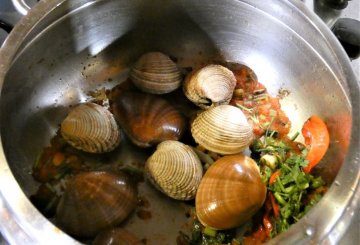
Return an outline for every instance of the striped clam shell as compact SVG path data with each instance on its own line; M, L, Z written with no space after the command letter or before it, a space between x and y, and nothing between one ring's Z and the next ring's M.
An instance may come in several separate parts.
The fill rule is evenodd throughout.
M141 56L134 66L130 73L130 77L133 83L140 89L145 92L156 94L162 94L171 92L180 87L182 79L181 73L174 62L166 55L160 52L150 52Z
M70 234L82 237L89 237L94 236L100 231L112 227L121 223L135 209L137 202L137 192L136 188L131 181L129 176L122 172L116 173L101 171L87 172L81 173L71 178L67 184L66 188L57 208L56 217L57 224L63 229Z
M122 228L117 227L117 228L112 229L103 231L98 234L94 240L92 244L93 245L113 245L117 244L122 245L144 245L143 243L130 232Z
M262 206L265 200L266 194L266 187L261 178L258 166L254 160L242 154L225 156L217 160L205 173L198 189L195 202L196 213L200 222L205 226L220 230L234 228L239 226L250 219Z
M187 98L200 107L204 109L215 106L223 104L228 104L231 100L236 83L236 79L234 75L230 70L223 66L219 65L209 65L189 74L186 78L183 89L185 94Z
M253 138L253 132L252 127L248 122L246 117L242 111L238 108L230 105L219 105L221 106L214 107L200 113L194 120L191 125L191 133L196 142L208 150L225 155L228 154L235 154L243 151L247 147L249 146Z
M150 147L166 140L179 140L185 131L186 122L183 116L177 109L164 99L155 95L138 92L131 92L129 91L117 97L113 96L110 106L116 119L132 142L140 147Z
M61 133L64 139L72 146L83 151L93 153L98 153L109 152L119 145L120 141L120 131L116 122L113 116L106 108L94 103L85 103L79 105L71 110L70 112L61 124Z
M201 163L195 152L189 146L177 141L164 141L158 145L156 150L148 159L145 165L146 172L149 180L155 187L170 197L179 200L189 200L194 198L202 177L203 171Z

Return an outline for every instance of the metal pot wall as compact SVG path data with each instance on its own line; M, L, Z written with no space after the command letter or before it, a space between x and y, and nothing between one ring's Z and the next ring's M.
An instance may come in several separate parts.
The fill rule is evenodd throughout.
M101 87L109 88L126 79L129 66L143 53L150 50L159 50L178 58L179 66L189 66L216 58L245 64L253 69L262 83L275 95L281 87L290 90L291 94L282 101L283 108L292 121L294 130L298 131L306 118L313 114L317 114L326 119L332 137L330 150L318 170L329 182L334 181L328 192L309 214L286 232L271 240L269 244L282 244L334 243L339 240L348 227L360 197L359 177L360 117L360 89L345 53L329 29L300 3L296 1L229 0L223 1L208 0L199 2L190 0L172 1L155 0L150 3L144 0L124 1L99 0L95 1L45 0L36 5L14 28L0 51L0 82L2 86L0 101L0 124L2 144L0 154L0 205L1 231L11 244L46 244L50 241L55 244L69 244L77 242L57 228L37 211L27 198L35 190L37 185L29 174L37 155L55 133L59 123L68 112L70 106L86 100L88 91ZM163 236L160 244L172 244L175 238ZM144 234L151 236L152 231L143 227ZM166 230L168 225L164 222L158 227ZM91 68L83 70L84 66L91 63Z

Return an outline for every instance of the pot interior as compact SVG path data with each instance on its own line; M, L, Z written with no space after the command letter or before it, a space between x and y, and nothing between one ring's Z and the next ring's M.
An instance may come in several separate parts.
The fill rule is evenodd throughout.
M72 106L89 99L88 92L103 88L109 89L126 80L131 66L140 55L148 51L160 51L174 57L181 68L194 67L214 61L224 61L245 64L254 70L260 82L264 84L272 95L276 96L281 88L290 91L289 95L281 101L282 107L292 122L292 133L301 130L302 125L309 116L316 114L325 119L331 134L331 146L318 171L330 183L334 180L343 160L348 146L351 122L350 105L343 79L327 57L331 57L323 40L307 36L316 29L310 27L306 30L294 29L296 22L304 21L299 13L293 12L293 24L289 20L292 16L283 9L262 10L245 1L225 1L221 3L202 4L195 1L105 1L84 2L80 0L77 4L66 1L44 17L27 36L12 65L6 76L1 95L1 119L1 131L3 147L10 167L17 181L27 196L34 193L38 185L31 175L32 167L43 147L47 146ZM187 219L180 204L165 197L144 182L139 194L151 199L151 219L144 221L135 217L128 221L127 228L140 237L148 239L149 244L173 244L175 238ZM143 162L146 158L148 151L131 154L133 145L124 143L114 152L109 155L109 162Z

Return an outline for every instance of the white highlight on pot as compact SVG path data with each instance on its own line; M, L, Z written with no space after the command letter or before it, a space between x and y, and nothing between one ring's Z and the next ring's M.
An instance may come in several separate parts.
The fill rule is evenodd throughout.
M80 53L85 50L86 50L93 56L98 54L109 46L114 43L114 41L120 38L127 33L132 29L134 20L128 16L119 15L119 14L115 9L112 11L107 11L105 14L97 5L97 1L90 1L74 11L73 13L77 12L74 18L70 18L71 24L71 28L74 33L78 33L80 37L74 45L76 48L76 52ZM115 32L112 28L104 29L99 23L99 18L102 22L109 23L119 23ZM82 14L84 8L88 10L93 9L90 14L86 15ZM101 37L99 40L99 34Z
M277 92L277 89L279 85L278 77L275 75L279 72L272 65L274 61L271 61L266 58L263 54L255 52L251 53L249 53L249 54L244 60L244 64L245 64L249 67L254 70L254 72L257 76L259 82L263 82L266 81L265 85L268 91L268 92L272 94Z

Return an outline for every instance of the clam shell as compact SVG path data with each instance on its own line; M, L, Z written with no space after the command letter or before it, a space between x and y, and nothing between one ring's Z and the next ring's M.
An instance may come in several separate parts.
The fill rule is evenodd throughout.
M132 184L128 176L123 173L113 173L101 171L93 171L79 174L70 179L57 208L56 219L58 225L70 234L82 237L90 237L95 235L101 230L111 227L120 223L128 216L135 207L137 203L137 193L136 189Z
M236 79L233 73L228 69L220 65L209 65L189 74L186 78L183 89L185 94L187 98L200 107L204 109L215 106L223 104L228 104L231 100L236 83Z
M194 120L191 125L191 133L196 142L205 148L211 151L222 154L235 154L242 151L249 146L253 138L253 131L251 126L248 122L245 115L243 113L239 108L229 105L219 105L221 106L214 107L200 113Z
M192 148L178 141L165 141L158 145L156 150L148 159L145 165L147 175L152 184L158 189L170 197L179 200L189 200L194 198L198 187L202 177L203 172L201 163L196 154L192 149Z
M258 211L265 201L266 193L266 187L262 181L256 162L249 157L239 154L237 155L226 156L219 159L207 170L201 182L196 195L196 213L199 221L204 225L218 230L235 228L247 221Z
M113 229L104 231L98 234L92 244L95 245L143 245L143 243L133 235L133 234L126 230L122 228L115 228Z
M130 77L134 84L140 89L145 92L156 94L162 94L171 92L180 87L182 79L181 73L174 62L166 55L162 53L158 52L150 52L141 56L134 66L130 73Z
M113 116L106 108L94 103L84 103L72 109L61 125L61 133L63 137L69 144L78 149L92 153L98 153L109 152L119 145L121 136L118 126Z
M178 140L183 134L186 123L184 118L181 113L165 100L157 96L138 92L126 92L120 96L112 98L110 105L116 119L124 130L126 134L131 140L135 144L141 147L149 147L166 140Z

